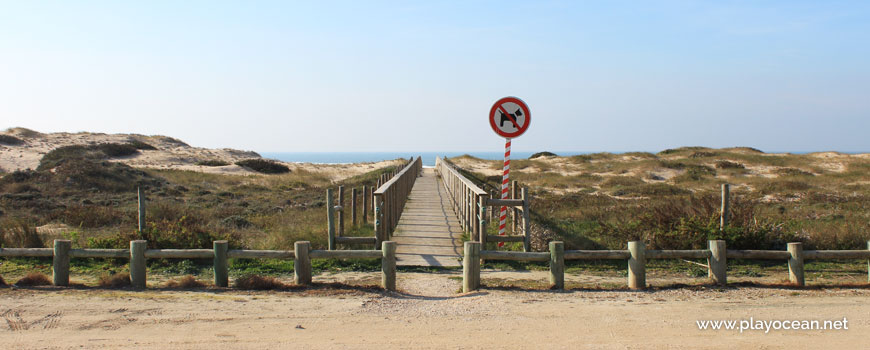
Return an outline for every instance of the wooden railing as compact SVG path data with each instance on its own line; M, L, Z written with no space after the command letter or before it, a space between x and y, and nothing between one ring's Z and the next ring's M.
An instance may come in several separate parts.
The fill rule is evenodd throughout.
M487 242L522 242L525 253L531 251L530 212L530 199L527 188L522 188L520 198L514 199L493 199L487 192L476 185L461 173L456 165L446 159L436 158L436 171L441 177L452 202L456 213L465 230L469 235L471 241L478 241L485 247ZM514 217L521 217L520 223L515 231L520 235L488 235L486 226L487 206L497 209L503 206L508 207L510 211L515 212Z
M465 232L469 234L469 239L472 241L483 242L485 247L486 237L486 222L485 218L486 210L486 202L489 198L489 194L477 186L458 171L455 165L445 158L438 157L436 161L435 169L437 174L439 175L453 205L453 209Z
M376 242L388 241L397 225L403 209L409 195L417 178L422 174L422 160L419 156L415 159L411 159L397 174L380 185L373 193L374 216L374 229Z
M646 250L643 242L637 241L629 242L627 250L564 250L564 242L549 242L549 252L510 252L481 250L480 242L466 242L464 247L463 270L463 290L467 292L480 288L480 260L502 260L550 262L550 282L554 288L564 289L564 260L628 260L628 286L632 289L646 289L646 259L707 259L708 277L716 284L723 285L727 284L727 259L788 260L789 281L796 286L805 286L804 269L804 261L812 259L870 259L870 241L867 250L825 250L803 251L801 243L789 243L786 251L766 250L726 250L725 240L710 240L707 249L693 250ZM870 281L870 264L868 264L868 281Z
M124 258L130 260L129 269L132 286L141 289L146 287L146 258L214 259L214 285L221 287L228 287L228 258L243 259L294 259L294 282L299 285L310 285L312 281L312 270L311 259L382 259L382 286L388 290L396 290L396 242L382 242L382 250L311 250L309 241L295 242L293 251L273 250L228 250L228 241L213 241L213 249L147 249L147 241L142 240L130 241L130 250L122 249L71 249L71 240L54 240L54 248L0 248L0 257L53 257L53 284L59 286L69 286L70 258Z

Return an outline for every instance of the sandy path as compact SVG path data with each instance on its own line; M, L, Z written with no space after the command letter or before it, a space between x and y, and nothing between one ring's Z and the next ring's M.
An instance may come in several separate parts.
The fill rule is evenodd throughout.
M800 291L754 288L736 288L723 291L686 288L645 292L617 291L573 291L569 292L489 290L463 295L458 293L457 271L442 273L404 273L399 277L403 293L390 295L365 291L251 292L226 291L155 291L137 292L105 290L24 290L0 289L0 334L0 349L142 348L195 349L216 347L246 349L281 348L510 348L588 348L621 349L657 348L680 349L718 349L738 346L771 349L800 348L856 348L870 331L870 306L866 302L870 291L860 289ZM749 319L849 319L849 330L758 331L700 331L694 323L698 319ZM374 280L378 274L355 273L316 277L318 281L354 279L359 281Z

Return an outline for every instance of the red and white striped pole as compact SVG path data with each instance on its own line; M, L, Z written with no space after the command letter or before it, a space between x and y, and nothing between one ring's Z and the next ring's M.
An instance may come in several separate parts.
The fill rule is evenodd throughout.
M503 173L503 177L501 191L501 199L508 199L509 187L510 156L511 142L511 138L506 138L505 149ZM507 206L501 206L500 211L499 236L504 236L505 234L507 215ZM504 242L499 242L497 247L504 247Z

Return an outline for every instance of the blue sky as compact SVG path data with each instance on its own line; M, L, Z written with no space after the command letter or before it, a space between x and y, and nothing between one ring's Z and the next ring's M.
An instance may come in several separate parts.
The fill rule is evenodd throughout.
M510 94L522 98L531 107L532 123L527 133L513 141L514 150L595 151L656 151L677 146L752 146L768 151L870 151L870 2L817 1L687 1L593 2L571 1L403 1L391 2L145 1L0 1L0 127L23 126L42 131L92 131L170 135L198 146L277 151L499 151L504 142L491 131L486 118L493 101Z

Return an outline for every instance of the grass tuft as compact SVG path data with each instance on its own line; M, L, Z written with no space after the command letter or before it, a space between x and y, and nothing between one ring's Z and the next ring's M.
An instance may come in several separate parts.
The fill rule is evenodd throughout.
M196 289L205 288L206 284L202 282L197 280L194 276L190 275L186 275L178 279L171 279L165 283L165 287L169 288L186 289Z
M217 160L211 159L213 160L205 160L196 162L195 164L201 166L217 167L230 165L229 163L221 160Z
M110 274L105 274L100 277L98 283L99 286L105 288L122 288L131 286L131 281L129 273L125 272Z
M234 287L238 289L247 290L278 290L287 289L289 285L287 285L276 278L268 276L263 276L251 274L252 275L246 275L239 278L234 281Z
M244 167L256 172L267 174L276 174L289 173L290 169L286 166L277 162L269 160L263 159L249 159L236 162L236 165Z
M25 276L18 280L15 284L17 286L41 286L52 285L52 283L48 277L44 274L40 272L30 272Z

